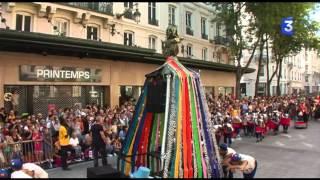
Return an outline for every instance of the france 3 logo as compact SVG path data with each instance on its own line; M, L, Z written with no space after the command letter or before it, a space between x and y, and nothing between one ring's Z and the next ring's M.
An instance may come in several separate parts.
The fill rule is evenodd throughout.
M292 36L294 34L293 27L293 17L285 17L287 18L282 18L281 25L281 34L282 34L286 36Z

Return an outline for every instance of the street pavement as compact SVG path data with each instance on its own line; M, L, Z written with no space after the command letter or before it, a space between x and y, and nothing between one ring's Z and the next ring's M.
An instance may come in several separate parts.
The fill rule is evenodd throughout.
M256 158L258 162L258 166L255 178L320 178L320 122L315 122L311 119L308 129L295 129L291 126L288 134L281 133L275 136L271 134L266 136L262 142L256 143L256 139L253 137L242 137L241 140L234 140L232 146L237 152L250 155ZM63 171L59 168L47 170L50 178L86 178L87 167L93 167L93 161L71 165L72 171ZM116 157L108 157L108 162L116 168ZM242 178L242 174L240 172L236 172L234 177L238 178ZM280 127L280 132L283 130Z

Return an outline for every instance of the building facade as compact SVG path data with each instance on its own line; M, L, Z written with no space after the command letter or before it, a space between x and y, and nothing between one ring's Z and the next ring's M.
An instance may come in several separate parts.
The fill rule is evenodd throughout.
M305 54L304 69L304 78L303 76L304 82L304 89L306 93L318 94L320 90L320 56L318 52L314 50L305 50Z
M162 43L165 39L165 30L169 24L177 25L179 34L185 39L180 48L179 58L183 64L200 71L202 81L207 92L216 95L233 93L235 84L235 68L229 60L225 46L225 42L222 26L211 22L212 10L202 3L157 3L153 2L139 3L128 2L56 3L11 3L1 3L1 18L6 20L0 24L0 57L1 61L0 72L0 107L10 107L10 102L6 101L3 95L16 91L19 95L19 112L46 112L49 106L58 108L77 105L83 106L88 103L116 105L129 98L137 99L143 86L146 74L154 70L158 65L163 63L165 59L161 54L162 50ZM140 18L133 18L137 8L140 13Z
M280 78L280 87L282 95L290 94L307 93L305 94L315 93L319 91L319 72L320 68L319 63L319 56L317 51L303 48L298 54L292 55L284 58L282 65L282 75ZM255 84L257 75L257 71L249 74L244 75L241 80L243 91L242 96L254 96L255 92ZM258 95L262 96L266 94L267 74L266 58L266 54L263 54L260 76ZM274 72L276 68L276 64L272 58L272 53L270 48L269 53L269 76ZM270 91L271 95L276 95L277 80L278 76L276 75L273 79L271 83ZM254 69L258 69L258 64L259 52L257 52L255 58L252 62L249 67ZM246 53L244 59L249 59L250 54Z

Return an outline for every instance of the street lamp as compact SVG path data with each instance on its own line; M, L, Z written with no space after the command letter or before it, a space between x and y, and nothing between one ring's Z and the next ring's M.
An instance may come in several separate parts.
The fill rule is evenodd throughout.
M138 7L138 3L135 3L134 6L136 6L136 11L132 14L133 16L134 21L138 24L140 21L141 13L139 11ZM133 9L132 7L128 7L130 8L126 8L123 13L119 14L116 14L117 19L119 19L126 14L129 13L131 14Z
M134 11L133 18L134 18L136 23L138 24L140 21L141 14L138 9L138 4L135 12ZM136 4L137 4L137 3L136 2Z

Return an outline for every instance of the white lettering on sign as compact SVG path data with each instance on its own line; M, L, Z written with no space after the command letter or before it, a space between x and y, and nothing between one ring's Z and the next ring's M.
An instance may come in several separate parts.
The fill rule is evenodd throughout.
M37 69L37 78L45 78L52 79L56 78L61 79L79 79L83 78L86 79L90 79L90 72L88 71L79 71L61 70L52 70L44 69L46 70L41 69Z
M40 78L38 77L43 76L43 70L42 69L38 69L37 72L37 78Z

